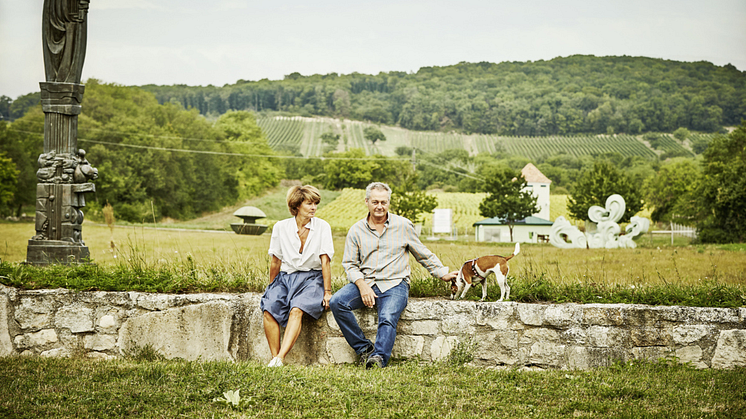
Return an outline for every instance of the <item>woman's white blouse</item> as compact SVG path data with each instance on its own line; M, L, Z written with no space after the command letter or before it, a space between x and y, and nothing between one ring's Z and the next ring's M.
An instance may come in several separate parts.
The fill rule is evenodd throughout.
M301 241L297 231L297 225L294 217L277 222L273 227L268 254L275 256L282 261L281 272L292 273L298 271L321 270L321 263L320 256L326 254L332 260L334 252L331 229L329 223L313 216L306 227L310 229L302 254L299 252Z

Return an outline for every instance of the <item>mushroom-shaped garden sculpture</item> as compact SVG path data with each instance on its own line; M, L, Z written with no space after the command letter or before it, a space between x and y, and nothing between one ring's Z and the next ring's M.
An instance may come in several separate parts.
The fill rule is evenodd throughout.
M257 208L252 206L246 206L235 211L233 215L242 219L244 223L231 223L231 227L237 234L256 235L260 235L266 231L268 227L267 225L256 224L256 220L260 218L267 218L264 212Z

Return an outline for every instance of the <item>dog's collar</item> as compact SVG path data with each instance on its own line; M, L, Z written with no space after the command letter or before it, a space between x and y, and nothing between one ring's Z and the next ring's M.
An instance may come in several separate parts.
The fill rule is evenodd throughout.
M480 270L476 262L478 258L476 258L471 260L468 262L472 262L471 266L472 272L474 275L482 279L486 278L485 277L485 272L480 272Z

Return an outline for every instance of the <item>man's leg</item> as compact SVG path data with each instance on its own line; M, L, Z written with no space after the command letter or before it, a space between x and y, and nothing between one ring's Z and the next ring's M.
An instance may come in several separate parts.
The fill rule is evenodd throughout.
M376 303L378 314L378 328L374 352L371 356L380 355L383 359L383 367L388 364L396 337L396 331L398 322L401 314L407 306L409 293L409 285L406 281L403 281L398 285L381 294L377 286L372 287L378 297Z
M358 288L355 284L349 283L333 295L330 301L330 308L347 342L355 351L359 355L363 354L373 346L372 342L366 338L355 317L352 311L364 307Z

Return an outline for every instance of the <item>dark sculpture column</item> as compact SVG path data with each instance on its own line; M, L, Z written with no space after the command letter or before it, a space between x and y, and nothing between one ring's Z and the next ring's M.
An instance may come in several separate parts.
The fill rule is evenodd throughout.
M42 108L45 114L44 149L38 160L35 236L29 240L27 252L27 263L42 265L53 263L78 263L90 257L90 253L82 239L83 212L79 209L85 206L85 193L95 192L95 185L89 182L97 178L99 172L89 164L85 157L85 151L77 148L77 125L84 89L80 82L86 47L86 22L89 0L45 0L42 21L42 36L46 81L40 83Z

